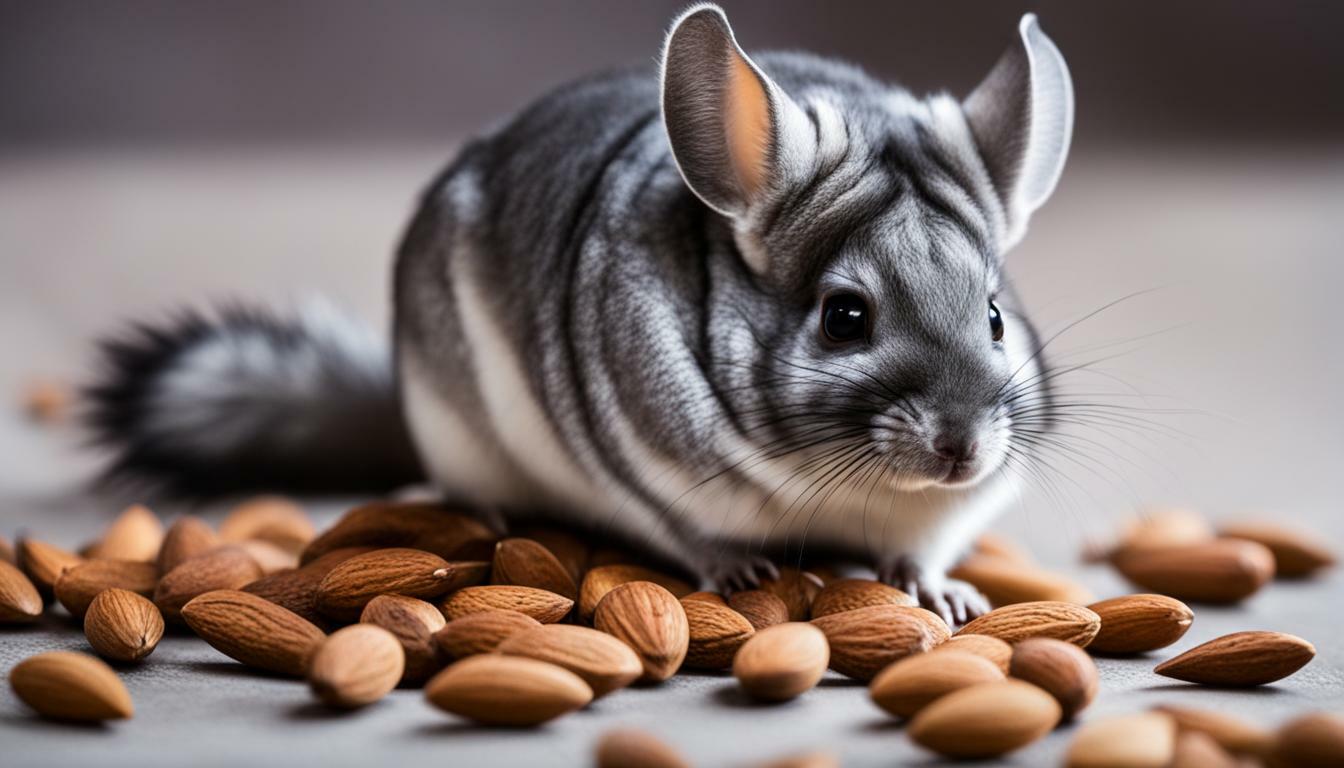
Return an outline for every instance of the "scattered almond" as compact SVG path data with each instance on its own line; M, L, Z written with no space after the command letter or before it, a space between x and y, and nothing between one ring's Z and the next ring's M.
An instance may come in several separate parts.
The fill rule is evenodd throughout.
M952 650L968 652L982 657L990 661L1006 675L1009 671L1012 652L1012 646L998 638L985 635L971 634L959 634L951 637L948 641L933 648L930 652L941 652L945 650Z
M838 758L827 752L814 751L788 755L783 757L769 760L761 763L753 764L752 768L841 768L841 764Z
M446 624L444 617L437 607L425 601L401 595L380 595L369 602L361 613L360 622L379 626L393 634L401 645L404 657L404 668L401 681L408 684L421 684L441 668L439 649L433 638L434 633L442 629Z
M1336 560L1334 553L1320 542L1320 537L1271 522L1245 521L1222 526L1220 533L1225 537L1252 541L1267 547L1275 559L1275 575L1288 578L1303 578L1334 564Z
M689 768L689 763L673 748L647 732L629 728L620 728L606 733L598 740L595 753L596 768Z
M458 661L440 672L426 685L425 694L428 701L443 710L487 725L534 726L587 705L592 699L592 690L580 677L561 667L526 657L497 654L480 654Z
M7 538L0 536L0 562L5 562L11 565L17 566L18 562L17 555L13 547Z
M1143 653L1171 645L1184 635L1193 621L1193 613L1190 608L1178 600L1163 595L1135 594L1110 599L1091 604L1087 607L1099 616L1101 625L1097 635L1087 647L1090 652L1120 655Z
M1218 744L1214 739L1203 733L1186 731L1178 731L1171 761L1165 768L1238 768L1242 764Z
M181 616L195 633L220 652L248 666L295 677L304 677L308 657L325 636L320 629L298 615L256 595L240 591L220 590L202 595L187 603L181 611Z
M309 543L302 552L301 563L307 563L334 549L358 546L385 548L410 547L431 539L436 546L432 551L444 558L444 549L453 549L466 542L494 538L488 528L473 518L452 512L437 504L414 502L380 502L363 505L349 511L332 527Z
M590 551L588 544L580 538L564 530L542 526L534 526L521 529L519 535L535 541L552 553L565 569L575 584L580 584L587 568Z
M733 673L746 693L756 699L773 702L790 700L813 688L822 677L829 663L830 651L825 634L815 626L801 622L788 622L761 629L740 648L733 661Z
M963 759L995 757L1017 749L1043 737L1060 721L1060 707L1054 698L1037 687L1021 681L1009 679L966 687L943 696L920 710L907 729L910 738L918 744L944 756Z
M758 589L732 593L728 601L730 607L745 617L757 631L788 621L789 617L788 608L782 599L770 592Z
M661 586L678 598L690 594L693 590L686 582L671 576L636 565L616 564L595 567L587 572L580 587L579 602L579 615L586 622L591 622L597 605L610 590L621 584L637 581L651 582Z
M824 586L818 576L795 569L797 568L779 568L779 579L761 579L760 588L777 596L783 601L788 611L789 621L807 621L811 616L811 605Z
M1279 729L1270 752L1273 765L1295 768L1313 768L1339 765L1344 752L1344 717L1323 712L1315 712L1297 717L1285 724Z
M210 591L239 589L262 577L262 570L248 553L238 546L224 546L205 554L185 561L163 576L159 581L153 595L154 602L165 618L171 621L179 620L182 607L193 598Z
M974 551L979 554L996 557L1005 561L1017 563L1023 565L1033 565L1035 561L1031 554L1018 544L1000 535L990 532L981 535L974 544Z
M994 556L972 554L949 572L949 576L969 583L978 589L995 606L1038 601L1056 601L1083 604L1091 602L1095 599L1089 590L1067 577L1030 564Z
M1048 601L1037 601L1004 606L977 618L962 627L956 634L981 634L999 638L1012 645L1030 637L1050 637L1086 647L1100 630L1100 618L1091 610L1071 603Z
M57 600L76 618L82 618L96 595L103 590L116 587L126 589L146 597L152 597L158 580L158 568L153 562L111 560L87 560L64 571L56 581L54 591Z
M468 587L453 592L439 607L449 621L476 613L505 610L523 613L542 623L558 622L568 615L573 605L573 601L551 592L530 587L503 585L489 585Z
M1202 543L1211 540L1215 535L1212 527L1204 517L1193 510L1175 507L1151 507L1140 512L1140 516L1128 524L1121 537L1118 549L1135 550L1171 547Z
M396 687L404 672L404 657L401 644L393 634L380 626L360 623L342 628L320 642L312 653L307 676L310 687L316 696L329 706L346 709L361 707L379 700Z
M271 542L257 539L243 541L233 545L245 551L253 560L261 570L263 575L270 575L276 573L295 569L299 565L298 554L290 552Z
M286 498L274 496L264 496L251 499L235 507L222 521L219 528L219 536L224 542L239 543L251 540L266 541L287 552L298 554L316 536L313 524L301 506Z
M32 582L42 596L48 600L53 596L55 583L65 569L83 563L83 558L76 554L42 541L22 537L18 542L17 554L18 566Z
M1251 631L1229 634L1202 644L1158 665L1154 670L1157 674L1189 682L1217 686L1243 687L1267 684L1289 676L1308 663L1315 656L1315 648L1311 643L1290 634L1265 631Z
M717 603L707 599L694 599L692 594L681 601L686 614L689 628L689 644L685 664L689 668L709 670L725 669L730 666L738 649L755 634L755 630L748 620L721 601Z
M934 647L938 646L949 640L952 635L951 629L941 617L929 610L916 606L894 606L894 612L907 615L923 623L928 630Z
M1181 733L1192 732L1208 735L1226 751L1258 758L1268 754L1275 736L1268 730L1227 714L1212 710L1170 705L1159 705L1154 709L1172 718Z
M133 505L122 512L106 529L99 541L95 543L88 554L90 558L147 562L155 562L164 536L164 529L158 517L143 505Z
M1274 576L1274 558L1269 549L1258 543L1236 539L1222 539L1189 545L1120 551L1112 559L1113 564L1130 581L1146 589L1183 600L1221 604L1238 602L1255 593Z
M1087 721L1080 726L1071 743L1065 761L1067 768L1165 768L1172 760L1175 746L1176 730L1172 719L1160 713L1150 712Z
M409 548L387 548L354 556L335 566L322 580L318 587L317 608L321 613L339 620L352 620L358 617L366 604L380 594L398 594L430 600L447 592L453 586L453 573L456 566L431 553Z
M366 547L348 547L331 551L292 571L284 571L265 576L243 587L242 591L260 596L299 615L308 621L320 626L328 620L317 609L317 589L323 578L340 563L356 555L374 551Z
M491 570L491 583L532 587L546 590L573 600L578 599L578 587L572 575L556 557L542 545L529 539L512 538L502 540L496 545Z
M996 665L983 657L962 651L953 650L935 654L929 653L907 657L885 668L873 680L869 688L869 694L875 704L892 715L903 718L913 717L920 709L944 695L972 685L1003 680L1005 675Z
M207 522L198 516L187 515L177 519L166 531L156 559L160 572L166 574L178 565L189 559L202 555L216 548L220 543L219 538Z
M506 639L519 632L542 625L535 618L512 610L491 610L461 616L450 621L440 630L434 634L434 642L447 659L459 659L478 654L492 652Z
M671 677L681 667L689 648L689 627L686 612L673 593L656 583L645 581L634 581L621 584L608 591L598 604L593 618L595 628L614 636L632 648L639 657L644 671L641 681L660 682Z
M85 636L96 653L105 658L121 662L139 661L150 654L163 636L165 624L159 609L145 597L125 589L113 588L100 592L92 601L85 615L83 624Z
M17 664L9 673L10 684L19 699L45 717L61 720L92 722L131 718L134 710L129 693L114 671L104 662L86 654L68 651L50 651L27 658Z
M816 618L810 622L824 633L830 648L830 667L841 674L863 681L869 681L880 671L892 663L908 656L927 651L936 645L937 641L927 621L916 614L915 609L891 605L877 605Z
M642 660L621 640L598 630L575 625L547 624L513 634L498 645L497 652L507 655L524 656L557 665L574 673L584 680L592 690L594 699L629 685L643 674Z
M1063 721L1071 720L1092 702L1099 688L1099 675L1095 664L1087 653L1074 644L1046 637L1036 637L1023 640L1014 646L1010 667L1010 676L1037 686L1054 696L1061 706Z
M817 594L811 605L811 617L815 618L854 609L876 605L916 606L918 602L903 591L874 580L853 578L838 578L825 585Z
M36 587L27 576L15 566L5 561L0 561L0 625L27 623L35 621L40 617L44 606L42 598Z

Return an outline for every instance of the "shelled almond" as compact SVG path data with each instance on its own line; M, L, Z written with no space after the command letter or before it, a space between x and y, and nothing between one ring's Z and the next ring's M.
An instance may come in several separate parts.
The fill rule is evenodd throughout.
M1071 743L1066 758L1066 768L1109 768L1113 766L1125 766L1135 768L1166 768L1173 759L1176 740L1176 728L1171 719L1161 713L1150 712L1091 720L1080 726Z
M491 584L524 586L547 590L571 600L578 599L578 587L571 573L556 556L538 542L523 538L511 538L500 541L496 546L492 562Z
M553 623L564 619L573 607L573 601L560 595L536 588L507 585L488 585L461 588L450 594L439 606L446 617L450 621L475 613L507 610L525 614L542 623Z
M185 561L206 553L216 548L220 543L219 537L205 520L196 516L186 515L177 519L166 531L156 557L156 561L161 573L166 574Z
M1182 600L1220 604L1236 603L1252 595L1273 577L1275 566L1274 557L1268 548L1256 542L1236 539L1219 539L1192 544L1119 551L1111 559L1118 571L1133 583L1145 589Z
M822 590L824 585L816 575L793 568L780 568L778 579L763 579L760 584L760 588L777 596L783 601L788 611L789 621L802 621L810 619L812 603Z
M16 549L17 565L32 582L44 599L49 600L53 597L55 583L65 570L83 562L83 558L74 553L43 541L30 538L20 538Z
M116 673L102 661L86 654L67 651L50 651L22 660L10 670L9 681L17 697L41 715L58 720L90 722L125 719L133 717L134 709L130 695Z
M680 600L687 618L689 630L689 641L685 665L691 669L718 670L730 667L737 650L754 635L756 630L746 618L732 609L720 597L718 602L708 599L692 599L693 595Z
M729 606L747 619L757 631L789 620L789 610L783 600L774 594L760 589L732 593L728 600Z
M231 590L219 590L196 597L183 607L181 615L190 628L199 636L222 653L248 666L289 676L302 677L305 673L308 658L314 649L327 636L318 627L292 612L253 594Z
M473 655L492 652L506 639L517 633L543 625L536 618L517 611L496 609L467 614L450 620L432 638L442 654L449 660L461 659Z
M1040 601L1055 601L1086 604L1095 599L1091 592L1080 584L1065 576L1034 565L991 555L972 554L950 571L949 576L969 583L980 591L996 607L1018 603Z
M559 666L525 657L494 654L484 654L469 657L450 665L429 681L425 688L426 700L440 709L488 725L523 726L537 725L587 705L594 697L591 688L577 675Z
M1088 647L1089 652L1119 655L1138 654L1169 646L1181 638L1193 623L1193 611L1179 600L1162 595L1136 594L1100 601L1087 606L1100 618L1100 629Z
M787 622L762 629L743 645L734 658L733 673L744 691L752 697L762 701L777 702L793 699L814 687L824 674L830 659L829 645L823 632L811 624L799 622Z
M28 623L36 621L41 615L43 608L43 600L36 587L26 575L16 567L8 562L0 561L0 625Z
M566 669L582 678L592 690L595 699L631 684L643 674L643 665L639 656L625 643L609 634L590 628L573 625L550 624L539 626L513 634L497 645L496 652L506 655L523 656L551 663Z
M1288 578L1304 578L1333 565L1336 561L1335 553L1320 541L1319 537L1281 524L1264 521L1247 520L1225 524L1218 529L1221 537L1253 541L1269 549L1274 558L1276 576Z
M811 623L823 632L830 646L830 667L843 675L868 682L880 671L892 663L906 657L928 651L944 639L931 630L930 623L911 609L892 605L877 605L825 616L814 619Z
M382 594L397 594L424 599L433 599L481 578L473 574L463 576L463 566L449 562L432 553L410 548L389 548L376 550L352 557L334 567L322 580L317 589L317 608L321 613L339 620L354 620L370 600ZM485 570L472 568L483 576Z
M210 591L239 589L262 577L262 569L242 547L231 545L221 547L183 562L162 576L158 582L153 594L154 603L169 621L178 621L182 607L193 598Z
M251 540L265 541L285 551L297 554L314 539L316 532L313 524L300 505L284 497L264 496L248 500L238 505L224 518L219 527L219 536L224 542L239 543Z
M1210 709L1163 704L1153 708L1173 719L1181 733L1194 732L1207 735L1228 752L1253 758L1259 758L1268 754L1274 742L1274 733L1263 727L1226 713Z
M82 618L94 598L105 589L120 588L151 598L158 583L158 568L154 562L91 559L65 569L56 581L53 590L58 601L75 617Z
M151 562L156 559L164 536L163 525L154 513L142 505L132 505L122 512L108 527L98 541L93 544L86 556L97 559Z
M600 738L595 749L595 768L689 768L689 764L677 750L647 732L629 728L620 728L606 733Z
M679 599L693 591L689 584L678 578L636 565L612 564L595 567L587 572L580 587L579 604L579 615L584 622L591 622L599 602L613 589L619 585L635 581L651 582L662 587Z
M1009 671L1013 647L1006 642L998 638L986 635L957 633L945 642L932 649L933 652L952 651L952 650L968 652L982 657L991 662L1005 674Z
M401 644L394 635L380 626L360 623L342 628L317 644L307 665L307 679L315 695L331 707L351 709L371 704L389 693L403 677L404 655Z
M83 620L85 636L96 653L105 658L122 662L138 661L151 654L164 634L165 621L156 605L139 594L123 589L113 588L101 592L92 600Z
M1013 677L1035 685L1054 696L1060 705L1063 721L1071 720L1092 702L1099 689L1099 675L1095 664L1087 653L1074 644L1046 637L1034 637L1018 642L1013 649L1009 674Z
M1250 631L1229 634L1204 643L1158 665L1153 671L1157 674L1189 682L1215 686L1246 687L1267 684L1291 675L1312 660L1315 655L1314 645L1300 638L1286 633L1263 631Z
M661 682L671 677L681 666L689 650L690 631L685 609L673 594L660 585L645 581L634 581L622 584L607 592L598 604L593 617L594 627L623 641L635 651L643 666L642 680L646 682Z
M964 625L956 634L978 634L996 637L1012 645L1031 637L1050 637L1086 647L1100 631L1100 618L1096 613L1084 607L1070 603L1050 601L1039 601L1011 605L998 608Z
M962 651L953 650L936 654L928 653L911 656L896 662L882 670L873 680L869 688L870 697L880 708L897 717L906 718L913 717L919 710L946 694L973 685L1004 680L1004 673L994 663L980 656Z
M945 695L920 710L908 727L909 737L919 745L945 756L962 759L975 759L995 757L1015 750L1043 737L1059 722L1061 715L1059 703L1046 692L1025 682L1010 679L970 686Z
M434 634L446 625L445 618L435 606L422 600L401 595L380 595L365 605L360 617L360 623L377 625L390 632L398 641L402 648L404 660L401 682L409 684L421 684L441 668L441 654L433 638Z
M838 578L825 585L817 594L811 605L811 617L815 618L873 605L889 605L912 606L917 604L915 600L904 592L891 586L873 580L853 578Z

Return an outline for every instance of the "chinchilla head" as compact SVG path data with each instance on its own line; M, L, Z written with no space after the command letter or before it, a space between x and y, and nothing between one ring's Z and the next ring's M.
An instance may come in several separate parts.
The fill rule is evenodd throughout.
M1026 384L1040 380L1034 332L1013 304L1001 272L1005 252L1023 236L1029 214L1046 200L1059 178L1070 140L1073 110L1072 86L1064 60L1030 14L1023 18L1014 41L983 82L963 101L941 93L921 100L847 66L795 54L767 54L754 61L739 48L722 10L705 4L686 11L669 33L663 59L663 118L675 159L687 186L729 224L744 275L730 307L716 308L710 325L722 387L744 430L770 436L755 442L777 455L805 455L817 471L884 476L898 488L958 487L979 481L1003 465L1015 441L1014 410L1039 406L1045 393Z

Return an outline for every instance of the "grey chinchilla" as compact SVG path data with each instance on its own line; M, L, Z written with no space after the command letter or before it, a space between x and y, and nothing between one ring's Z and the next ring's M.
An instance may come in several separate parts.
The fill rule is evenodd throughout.
M943 575L1014 490L1013 460L1036 443L1016 428L1015 416L1048 408L1050 394L1039 342L1002 272L1004 257L1056 184L1069 146L1073 111L1071 79L1062 57L1031 14L987 78L963 101L941 93L921 99L840 62L797 53L744 54L720 8L698 4L673 21L659 66L595 77L552 92L491 133L468 143L426 192L397 255L394 350L317 304L287 318L237 307L138 330L106 344L106 377L91 389L93 428L117 453L111 477L151 482L177 495L204 496L248 490L382 490L426 476L447 495L509 520L543 517L622 536L723 586L742 586L774 568L760 555L820 548L860 558L946 616L961 620L986 608L977 592Z

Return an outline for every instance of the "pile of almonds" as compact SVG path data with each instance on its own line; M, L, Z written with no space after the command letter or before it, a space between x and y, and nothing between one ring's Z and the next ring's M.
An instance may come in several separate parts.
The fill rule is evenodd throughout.
M301 507L270 496L239 505L215 528L193 515L179 518L165 531L155 514L138 505L123 512L97 541L76 553L27 537L14 550L0 539L0 625L35 621L52 599L81 621L91 650L108 661L135 662L149 658L168 626L184 627L245 666L305 680L318 700L338 710L367 706L399 687L422 687L430 705L482 724L516 726L540 725L634 684L656 685L685 670L732 673L745 695L763 702L783 702L808 693L828 670L867 684L874 705L907 723L911 741L954 759L994 757L1021 748L1080 715L1098 695L1100 683L1093 655L1136 655L1178 642L1195 619L1186 602L1232 602L1249 596L1276 572L1298 578L1332 564L1331 554L1309 540L1264 523L1214 530L1195 514L1172 510L1149 516L1094 558L1107 560L1147 592L1097 601L1083 586L1040 567L1012 543L987 535L953 574L978 586L997 608L955 630L899 589L868 579L789 568L755 588L726 597L641 565L625 551L595 547L566 531L536 527L502 540L475 519L433 504L377 502L355 508L319 536ZM1226 765L1266 762L1291 767L1344 756L1344 720L1324 714L1305 715L1272 733L1209 711L1165 707L1157 711L1086 722L1078 727L1068 758L1069 766ZM132 699L111 667L87 654L55 650L23 660L8 675L17 695L39 713L53 719L95 721L132 717ZM1219 637L1156 665L1156 674L1207 686L1254 686L1281 680L1311 661L1316 651L1306 640L1276 631L1249 631ZM599 766L686 766L675 749L635 730L610 732L596 748ZM794 757L790 765L835 765L828 755Z

